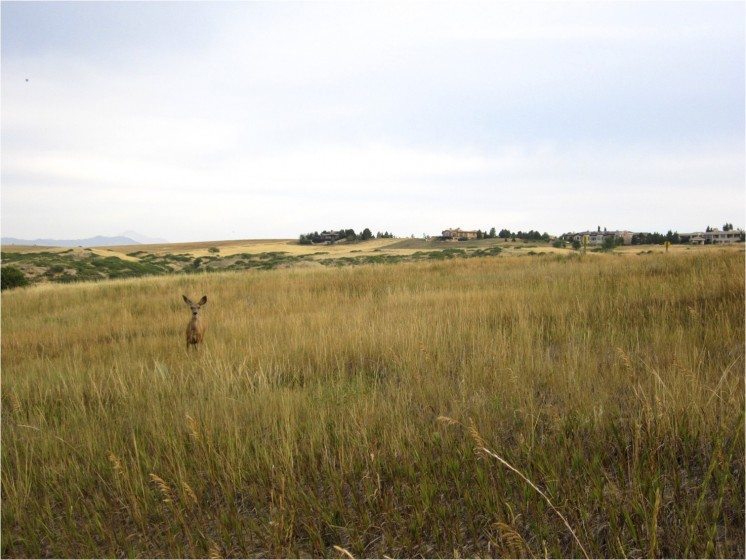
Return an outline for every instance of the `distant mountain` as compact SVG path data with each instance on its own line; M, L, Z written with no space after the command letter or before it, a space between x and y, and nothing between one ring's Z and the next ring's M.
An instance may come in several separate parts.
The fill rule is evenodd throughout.
M9 237L1 237L0 242L3 245L31 245L61 247L75 247L79 246L86 247L106 246L127 245L135 245L141 243L130 237L122 236L111 237L97 236L92 238L67 240L49 239L40 239L28 240Z
M129 238L139 243L144 244L158 244L169 243L166 239L160 238L154 238L139 234L138 232L130 230L120 233L120 236Z

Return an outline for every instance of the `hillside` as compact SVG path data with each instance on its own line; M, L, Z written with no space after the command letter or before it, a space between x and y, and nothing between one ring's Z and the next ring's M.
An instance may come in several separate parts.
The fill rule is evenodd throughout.
M2 265L17 267L31 283L59 283L233 270L270 270L282 268L334 267L368 264L396 263L505 256L546 257L579 255L570 248L556 248L546 243L521 241L507 242L497 239L474 240L463 242L446 242L433 239L376 239L364 242L309 245L300 245L296 240L233 240L164 244L143 244L107 247L79 248L60 248L6 245L2 247ZM649 256L666 252L663 246L626 246L616 248L613 254L621 256ZM671 253L722 250L741 251L743 246L739 244L730 246L674 246L670 248ZM592 259L599 249L590 249L588 255Z

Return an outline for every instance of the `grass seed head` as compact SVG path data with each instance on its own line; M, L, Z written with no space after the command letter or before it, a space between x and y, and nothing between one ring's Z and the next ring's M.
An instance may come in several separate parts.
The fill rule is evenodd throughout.
M124 469L121 460L111 451L108 452L108 458L112 466L112 468L116 476L120 477L124 476Z
M186 498L186 502L188 506L193 506L197 505L198 501L197 497L194 491L191 487L186 481L182 481L181 483L184 494Z
M209 558L212 560L217 560L223 558L220 547L215 541L211 540L209 542Z
M186 415L186 423L189 434L192 439L196 441L200 441L200 435L196 421L190 415Z
M150 473L150 478L152 482L156 485L160 492L164 503L172 503L173 499L172 491L169 485L161 478L154 473Z

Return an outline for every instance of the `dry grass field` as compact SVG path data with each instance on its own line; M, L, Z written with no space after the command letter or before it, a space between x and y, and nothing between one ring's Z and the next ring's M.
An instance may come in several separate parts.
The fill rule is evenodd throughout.
M2 293L2 557L342 557L340 547L357 557L653 557L744 557L744 254L740 248L618 256L614 254L511 256L344 267L203 273L63 285L43 284ZM186 351L183 335L189 315L180 295L208 296L206 342L197 352ZM535 487L482 448L486 448L521 472Z
M296 239L261 239L208 241L177 243L126 245L91 248L98 254L125 258L134 253L140 252L157 255L186 254L195 257L203 257L211 255L210 248L218 248L220 255L227 256L245 253L283 252L293 255L314 255L320 252L333 256L353 256L357 254L374 254L382 252L407 255L424 250L441 250L445 248L470 248L499 246L508 249L529 245L536 248L537 242L530 243L519 240L515 242L506 242L501 239L472 240L467 242L445 242L436 240L385 238L353 243L341 242L330 244L300 245ZM6 252L37 253L43 251L50 251L60 253L68 250L68 248L12 245L3 245L2 250ZM542 247L551 250L548 244L538 242ZM73 251L80 252L81 248L73 248Z

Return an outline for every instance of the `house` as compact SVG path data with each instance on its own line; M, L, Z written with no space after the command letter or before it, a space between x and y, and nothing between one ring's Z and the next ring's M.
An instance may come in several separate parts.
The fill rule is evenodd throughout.
M695 245L705 245L705 240L704 233L700 232L695 232L693 233L688 233L680 234L680 238L683 243L687 243Z
M442 231L442 237L445 239L477 239L477 230L462 230L459 228L451 228Z
M706 232L697 232L689 234L681 234L681 237L688 236L690 244L700 245L711 244L727 244L739 242L744 239L745 231L740 229L736 230L722 231L714 228L712 231Z
M329 231L322 231L320 235L322 242L333 242L337 240L341 239L345 237L344 231L340 230L336 231L334 229Z
M577 233L565 234L561 237L569 241L575 241L582 242L584 236L588 236L588 245L603 245L604 239L608 237L621 238L624 245L631 245L632 241L633 232L625 230L605 231L586 231Z

